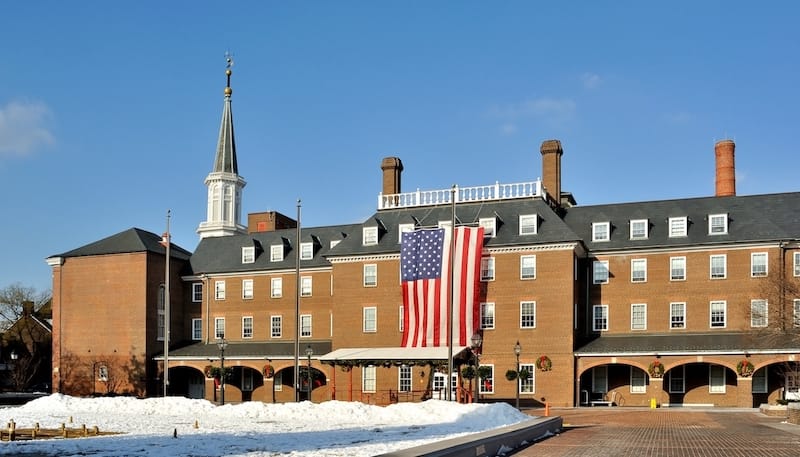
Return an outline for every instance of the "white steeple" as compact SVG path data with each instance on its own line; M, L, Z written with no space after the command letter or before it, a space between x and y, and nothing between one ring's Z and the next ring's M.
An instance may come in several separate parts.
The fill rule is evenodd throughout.
M213 170L205 179L205 183L208 188L207 219L196 229L201 238L232 235L247 232L246 227L240 224L241 212L242 190L246 184L243 178L238 175L238 171L231 106L231 98L232 90L230 86L231 69L233 61L230 55L226 55L227 61L226 73L227 77L227 85L224 91L224 105L218 143Z

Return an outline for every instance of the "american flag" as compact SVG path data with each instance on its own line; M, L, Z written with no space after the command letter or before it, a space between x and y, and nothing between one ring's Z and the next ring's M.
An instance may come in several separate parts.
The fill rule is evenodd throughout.
M479 317L478 288L480 262L483 239L483 228L457 227L455 231L454 255L451 255L451 232L449 228L423 229L403 233L401 245L401 274L404 312L403 317L404 321L402 347L447 346L448 324L449 267L455 265L453 272L453 313L454 345L467 346L470 338L477 328Z

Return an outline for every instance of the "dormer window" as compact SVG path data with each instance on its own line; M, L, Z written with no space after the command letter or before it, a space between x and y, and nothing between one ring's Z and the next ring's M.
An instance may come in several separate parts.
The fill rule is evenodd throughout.
M331 240L330 243L330 247L328 248L332 249L336 246L342 241L340 240Z
M362 229L363 241L363 246L378 245L378 227L365 227Z
M709 235L714 235L727 234L728 230L728 219L727 214L713 214L708 216L709 226Z
M300 244L300 260L311 260L313 257L313 242L305 242Z
M402 239L403 233L412 232L415 228L415 224L411 223L405 223L403 224L399 224L398 227L398 243L402 243Z
M687 237L687 217L669 217L669 238L680 237Z
M610 240L610 222L598 222L592 224L592 241L597 242L602 242Z
M244 264L255 263L255 246L248 246L246 247L242 247L242 257L241 262Z
M519 235L533 235L537 234L538 230L538 217L535 213L531 215L519 215Z
M283 261L284 257L284 247L281 243L280 245L272 245L270 248L270 262L279 262Z
M479 226L484 228L484 237L492 238L495 237L496 231L496 222L497 220L494 216L489 218L479 218Z
M633 240L648 239L648 219L641 219L639 220L630 220L630 239Z

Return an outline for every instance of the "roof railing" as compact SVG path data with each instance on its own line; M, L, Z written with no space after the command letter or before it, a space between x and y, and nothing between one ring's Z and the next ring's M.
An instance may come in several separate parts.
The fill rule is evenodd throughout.
M378 210L394 209L451 204L454 198L456 203L462 203L540 197L545 198L545 193L540 180L536 181L507 184L502 184L497 182L493 185L489 185L459 188L456 184L452 189L442 189L438 190L409 192L396 194L386 194L380 193L378 197Z

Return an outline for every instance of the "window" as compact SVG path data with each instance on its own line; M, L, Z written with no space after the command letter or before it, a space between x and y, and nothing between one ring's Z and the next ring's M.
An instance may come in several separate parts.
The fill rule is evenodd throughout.
M492 365L481 365L481 367L489 367L489 374L485 377L481 378L479 393L490 394L494 392L493 388L494 366Z
M725 393L726 389L726 376L725 367L718 365L709 365L709 393Z
M105 365L100 365L98 368L98 380L103 382L107 382L109 379L109 371L107 366Z
M203 284L201 283L193 283L192 286L192 302L202 302L203 292Z
M680 237L687 237L687 217L670 217L669 220L669 238Z
M752 299L751 302L751 327L767 327L768 323L768 305L767 300L763 299Z
M631 330L646 330L647 326L647 304L631 304Z
M709 226L709 235L714 235L727 234L728 228L728 219L727 214L714 214L708 216Z
M793 326L796 328L800 328L800 299L794 299L793 302Z
M253 316L246 316L242 318L242 339L249 339L253 337Z
M608 385L607 366L599 366L592 369L592 393L600 393L605 394L608 390Z
M274 315L270 317L271 325L270 333L272 338L281 338L282 334L282 316L278 315Z
M647 282L647 259L632 259L631 262L631 282L637 283L638 282Z
M280 298L282 295L282 278L271 278L270 295L273 298Z
M648 219L642 219L640 220L630 220L630 240L648 239Z
M796 277L800 276L800 252L795 252L793 255L793 266L794 276Z
M312 337L312 315L300 315L300 337Z
M630 393L646 393L646 375L645 371L636 367L630 366Z
M224 300L225 298L225 294L226 284L224 280L222 281L216 281L215 284L215 299L218 300Z
M283 386L282 377L283 373L281 371L277 371L279 372L276 372L273 378L273 389L276 391L282 391L282 384Z
M710 255L710 279L722 279L726 278L726 255Z
M401 365L398 369L398 380L399 378L398 390L401 392L411 392L412 388L412 367L405 365Z
M191 322L192 328L192 340L202 340L202 319L197 318L193 318Z
M242 298L245 299L252 299L253 297L253 280L251 279L246 279L242 280Z
M752 393L768 393L767 370L766 368L760 368L753 373L752 378Z
M163 284L159 286L157 306L157 340L163 341L165 337L166 314L165 303L165 287Z
M373 365L362 367L362 392L372 393L376 392L376 367Z
M363 243L364 246L377 245L378 243L378 227L365 227L362 229Z
M524 301L520 303L520 328L536 328L536 301Z
M442 398L442 392L444 392L446 388L447 376L446 374L436 372L433 379L432 388L433 391L439 394L436 398Z
M682 281L686 279L686 257L670 257L670 281Z
M669 379L668 388L670 393L684 393L685 389L685 366L681 365L670 370L669 373Z
M255 263L255 246L248 246L246 247L242 247L242 258L241 260L243 264Z
M768 272L768 253L751 253L751 277L763 277L767 276Z
M307 297L312 296L312 277L301 277L301 297Z
M593 305L593 331L608 331L608 305Z
M610 241L610 222L601 222L599 223L592 223L592 241L595 242Z
M402 239L403 233L412 232L413 232L415 228L415 224L411 223L407 223L403 224L399 224L398 227L398 243L402 243Z
M225 338L225 317L216 317L215 320L215 339L219 340Z
M494 317L495 303L481 303L481 329L494 329Z
M305 242L300 244L300 260L309 260L313 259L313 242Z
M481 281L491 281L495 279L495 259L492 257L485 257L481 259Z
M726 301L710 301L710 328L724 328L726 325Z
M520 371L524 371L528 373L528 376L523 378L521 377L519 381L519 393L523 394L530 393L535 393L535 376L536 368L534 364L520 364Z
M243 370L241 376L241 390L244 392L251 392L254 386L253 379L253 370Z
M270 248L270 262L279 262L283 261L284 257L284 247L281 243L280 245L272 245Z
M609 265L608 261L593 261L593 284L605 284L609 282Z
M519 215L519 235L536 235L538 231L538 216L535 214L531 215Z
M363 333L375 333L377 330L377 307L363 307Z
M377 264L365 264L363 267L363 287L377 287Z
M399 308L399 315L398 313L399 319L399 323L398 328L399 332L403 332L404 330L404 309L403 305L400 305Z
M686 302L674 302L670 304L670 329L686 329Z
M496 231L496 220L495 216L490 218L479 218L479 226L484 228L484 237L492 238L495 237Z
M536 255L526 255L520 257L520 279L525 280L532 279L536 278Z

